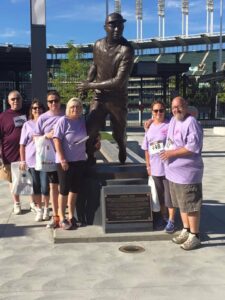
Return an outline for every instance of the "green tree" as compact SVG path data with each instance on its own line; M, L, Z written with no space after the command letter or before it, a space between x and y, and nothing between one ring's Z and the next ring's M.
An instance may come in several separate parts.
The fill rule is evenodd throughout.
M218 95L218 101L225 104L225 83L223 82L221 83L220 83Z
M53 78L50 81L55 89L60 93L63 103L66 103L70 98L75 97L79 97L80 95L76 88L77 83L81 81L86 79L87 74L90 64L85 58L84 60L84 55L78 48L73 45L72 41L67 43L69 50L67 54L67 59L61 60L59 70L53 74ZM89 93L86 99L82 100L88 103L91 98L91 93Z

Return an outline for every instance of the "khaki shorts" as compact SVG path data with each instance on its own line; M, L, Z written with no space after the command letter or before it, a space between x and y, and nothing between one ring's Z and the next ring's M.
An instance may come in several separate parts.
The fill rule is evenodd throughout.
M170 193L172 202L174 207L178 207L179 208L181 212L188 213L200 211L202 202L202 185L201 183L195 184L179 184L171 182L169 182Z
M5 180L11 182L12 182L11 169L11 168L10 164L5 165L7 164L3 165L1 165L0 168L0 180Z

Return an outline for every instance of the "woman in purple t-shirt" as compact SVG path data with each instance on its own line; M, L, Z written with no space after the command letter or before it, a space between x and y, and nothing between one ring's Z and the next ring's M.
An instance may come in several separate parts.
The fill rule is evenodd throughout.
M72 228L76 229L77 227L76 220L74 216L75 207L77 195L80 189L82 181L84 179L86 155L86 140L88 139L85 124L85 120L82 116L82 102L76 98L71 98L67 103L65 116L61 117L56 124L54 132L53 139L56 151L56 159L59 182L59 209L60 227L67 230ZM65 216L66 203L68 206L68 221Z
M31 197L33 201L30 203L35 203L37 207L30 207L35 210L37 214L36 213L35 221L49 220L49 183L48 178L46 172L38 171L35 170L35 158L36 152L34 140L34 134L37 121L39 117L44 111L44 107L42 103L38 99L34 99L31 104L29 115L29 120L24 123L21 133L20 142L20 159L21 161L20 166L22 170L28 167L33 179L33 185L34 193ZM44 210L42 210L42 199L44 203Z
M161 159L159 154L163 151L166 141L169 123L165 118L166 107L164 103L157 100L152 103L151 108L153 119L151 125L146 132L145 135L142 146L142 149L145 150L146 166L147 172L150 177L151 175L154 181L157 193L160 204L160 213L154 212L154 228L158 229L165 228L166 233L171 233L175 231L174 222L175 210L172 206L172 202L171 202L168 183L165 177L165 167L164 163ZM167 223L167 214L169 211L169 219Z

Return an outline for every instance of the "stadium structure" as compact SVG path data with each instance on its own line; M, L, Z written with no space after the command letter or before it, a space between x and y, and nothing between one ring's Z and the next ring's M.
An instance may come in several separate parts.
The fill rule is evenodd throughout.
M225 39L225 35L222 31L222 14L221 17L220 32L213 32L213 25L214 0L202 0L206 4L205 8L207 13L206 26L206 32L196 35L189 35L188 30L189 0L180 0L180 4L182 15L182 31L181 35L170 37L165 37L165 8L166 0L158 0L158 36L145 39L143 39L142 21L143 21L142 5L142 0L136 0L136 15L137 31L136 38L131 41L135 50L135 65L129 81L128 96L129 94L129 107L143 109L149 106L154 99L162 99L169 105L172 97L179 94L190 98L190 100L197 99L197 95L201 96L203 87L205 98L207 95L210 101L203 101L197 105L200 111L200 117L206 117L225 116L225 108L222 102L219 106L217 94L218 90L223 92L223 85L225 77L225 51L224 47ZM16 88L21 91L24 97L28 102L31 97L31 49L30 45L24 46L9 44L0 44L0 99L6 99L9 90ZM61 60L66 59L68 51L68 47L59 45L48 45L46 51L49 85L51 85L51 78L58 75ZM93 43L86 43L88 44L76 45L84 55L85 59L92 60ZM121 0L114 0L114 11L123 13ZM109 6L106 0L106 14L108 13ZM4 100L3 105L0 110L4 109Z

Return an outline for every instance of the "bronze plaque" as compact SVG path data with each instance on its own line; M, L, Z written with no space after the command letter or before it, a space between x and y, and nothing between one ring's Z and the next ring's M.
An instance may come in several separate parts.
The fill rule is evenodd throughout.
M121 223L136 222L151 221L150 195L148 194L120 194L116 195L115 194L111 195L107 195L105 199L106 211L106 223Z

